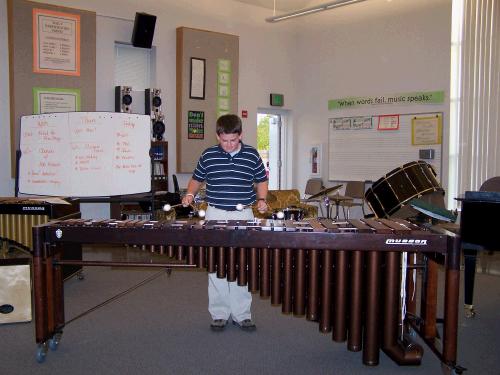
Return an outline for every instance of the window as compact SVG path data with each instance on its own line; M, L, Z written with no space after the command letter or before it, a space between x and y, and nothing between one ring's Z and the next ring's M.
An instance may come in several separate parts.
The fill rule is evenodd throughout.
M448 204L452 209L457 203L452 199L468 190L477 190L484 181L500 174L500 152L497 145L500 132L500 113L497 108L500 95L500 78L498 74L500 63L500 56L498 48L500 37L500 24L497 7L494 0L453 0L452 31L450 106L450 133L448 199Z
M152 49L138 48L134 47L131 45L117 42L115 45L115 86L130 86L135 91L142 91L147 88L151 88L155 80L151 73L155 71L153 64L155 60L155 53L154 46Z

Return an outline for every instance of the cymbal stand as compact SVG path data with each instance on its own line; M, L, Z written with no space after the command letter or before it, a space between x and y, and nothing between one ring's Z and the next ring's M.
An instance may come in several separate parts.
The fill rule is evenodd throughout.
M327 214L327 219L331 219L330 209L331 203L330 205L330 200L327 194L325 194L323 199L323 203L324 203Z

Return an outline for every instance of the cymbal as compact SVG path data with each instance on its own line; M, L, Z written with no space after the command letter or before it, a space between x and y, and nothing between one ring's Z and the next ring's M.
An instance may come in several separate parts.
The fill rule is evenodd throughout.
M348 196L344 196L337 193L335 194L328 195L329 199L335 201L335 202L339 202L352 201L353 199L352 197Z
M340 184L323 190L307 198L306 200L309 200L322 196L338 190L344 185Z

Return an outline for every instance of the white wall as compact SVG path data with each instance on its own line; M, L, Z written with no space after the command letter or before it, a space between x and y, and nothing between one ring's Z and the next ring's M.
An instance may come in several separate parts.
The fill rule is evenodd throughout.
M239 110L248 110L249 117L244 121L246 142L256 144L256 120L257 108L268 108L269 92L283 93L293 129L293 169L292 185L303 190L308 176L307 170L309 145L316 143L326 144L328 137L328 118L354 115L358 112L328 112L327 101L333 98L414 91L440 90L449 91L450 34L451 0L372 0L275 24L268 24L264 21L273 11L228 0L171 1L143 0L139 3L134 0L56 0L43 2L97 11L97 110L114 110L113 42L130 40L135 12L140 11L154 14L158 17L154 40L157 59L156 84L163 92L163 107L166 113L166 139L169 143L169 173L175 173L175 29L180 26L190 27L240 35ZM5 12L0 12L0 90L8 93L8 62L6 48L1 48L6 42L7 29ZM0 195L12 195L10 179L7 180L9 140L3 135L0 139L1 158ZM445 112L445 128L448 123L448 102L438 108L400 107L380 108L381 113L440 111ZM0 95L1 135L8 131L8 105ZM327 182L326 147L323 162L323 179ZM0 7L5 9L6 0L0 0ZM447 176L445 164L443 176Z
M294 185L304 189L308 174L308 160L305 156L312 144L323 144L322 176L326 186L336 185L336 181L328 181L328 118L348 116L402 113L444 112L444 127L446 136L449 120L450 35L451 31L451 0L421 0L412 2L404 0L372 0L303 18L299 26L295 62L297 70L297 104L294 110L297 136L295 148L295 168ZM400 106L388 105L379 107L329 111L327 105L329 99L357 96L392 94L417 91L432 91L445 90L445 102L441 105L412 105ZM443 155L444 163L443 176L447 176L447 154ZM446 143L442 148L445 154L447 149Z

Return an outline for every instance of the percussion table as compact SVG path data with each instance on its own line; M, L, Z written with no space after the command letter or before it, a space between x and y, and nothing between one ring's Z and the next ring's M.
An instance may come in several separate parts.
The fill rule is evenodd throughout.
M199 268L231 281L248 286L249 291L270 299L272 305L281 305L282 313L304 316L309 320L318 322L320 332L332 332L333 341L346 342L349 351L362 351L362 362L368 366L378 365L380 349L399 365L419 365L424 350L406 334L402 334L401 325L419 334L441 361L444 369L461 370L456 364L460 262L460 238L433 232L401 219L368 219L337 222L330 219L226 221L208 221L191 219L183 221L95 220L74 219L50 223L33 228L34 254L34 285L35 295L37 360L42 363L49 349L57 348L65 325L63 288L61 266L66 265L183 268ZM128 244L150 249L175 260L156 263L144 262L76 261L63 259L65 247L74 244ZM404 283L400 273L402 253L419 253L425 260L426 271L421 277L420 315L416 310L416 295L407 292L408 315L400 322L400 293ZM437 281L438 263L443 264L445 272L444 319L437 319ZM442 336L438 332L438 325L443 323ZM406 282L407 289L416 286Z

